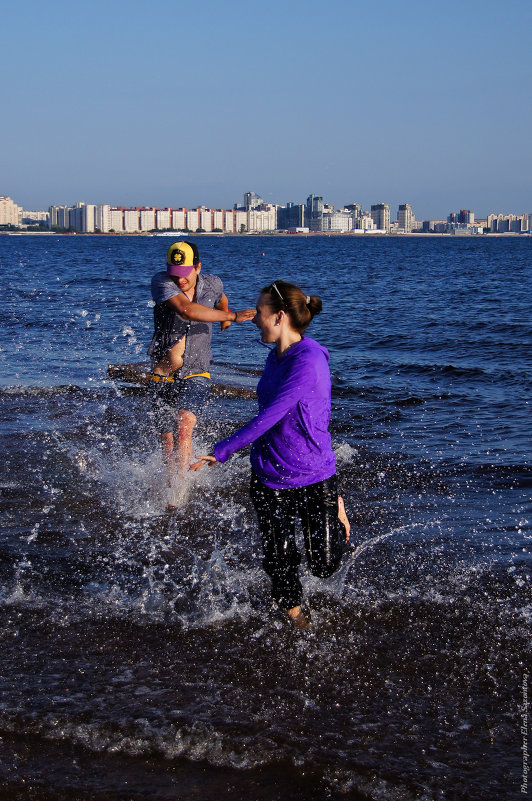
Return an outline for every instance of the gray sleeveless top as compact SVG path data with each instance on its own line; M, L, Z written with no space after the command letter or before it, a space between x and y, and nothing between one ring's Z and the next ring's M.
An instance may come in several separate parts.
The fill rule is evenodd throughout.
M154 313L154 334L148 349L153 362L159 361L168 350L186 335L186 342L183 365L176 375L180 377L209 371L212 358L211 346L212 332L212 323L185 320L178 312L164 302L182 291L166 272L161 271L154 275L151 285L152 297L155 302ZM196 286L195 301L210 308L214 308L221 298L223 293L222 279L215 275L203 275L200 271Z

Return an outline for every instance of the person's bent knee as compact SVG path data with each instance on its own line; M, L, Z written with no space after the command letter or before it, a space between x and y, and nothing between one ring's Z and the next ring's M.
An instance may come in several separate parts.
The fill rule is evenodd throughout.
M334 574L338 569L340 565L341 560L341 556L330 563L322 563L315 565L309 565L310 572L315 576L321 578L327 578Z

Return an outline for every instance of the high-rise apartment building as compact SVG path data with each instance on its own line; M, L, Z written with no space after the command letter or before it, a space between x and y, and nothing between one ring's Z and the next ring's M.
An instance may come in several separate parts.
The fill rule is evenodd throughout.
M323 230L323 220L324 206L323 197L312 194L307 197L306 203L307 223L310 230L318 232Z
M119 233L123 232L124 230L123 209L114 207L109 209L109 224L110 226L109 231L113 231Z
M304 204L295 204L290 202L283 206L279 206L277 210L277 227L282 230L301 228L306 226L306 208Z
M143 208L139 210L138 229L141 231L152 231L156 229L156 208Z
M19 207L9 196L0 195L0 225L10 225L17 226L19 223Z
M169 208L164 209L156 209L156 226L157 230L164 230L171 229L172 225L171 216L173 211Z
M349 211L352 215L354 219L362 217L363 213L362 205L358 203L353 203L345 206L346 211Z
M139 226L140 221L139 218L139 209L135 208L135 209L130 208L128 209L123 209L123 230L128 233L132 233L140 231Z
M244 208L247 210L255 208L263 204L264 202L262 198L253 192L246 192L244 195Z
M102 233L108 233L111 227L110 218L110 208L111 208L109 204L98 204L95 209L95 230L96 230Z
M400 230L404 231L404 233L410 233L412 230L412 226L414 218L411 205L406 203L399 205L398 210L398 226Z
M371 206L371 216L377 229L389 232L390 228L390 208L389 204L383 203L379 203Z

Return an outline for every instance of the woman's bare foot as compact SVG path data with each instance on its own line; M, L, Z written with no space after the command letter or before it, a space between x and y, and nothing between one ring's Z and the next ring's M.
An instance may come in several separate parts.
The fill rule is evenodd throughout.
M342 524L344 525L346 533L346 537L345 542L348 543L350 536L350 531L351 527L345 511L345 505L342 496L338 496L338 517Z
M309 615L302 612L301 606L297 606L290 609L284 610L285 614L291 623L295 628L303 630L309 628L311 625L311 620Z

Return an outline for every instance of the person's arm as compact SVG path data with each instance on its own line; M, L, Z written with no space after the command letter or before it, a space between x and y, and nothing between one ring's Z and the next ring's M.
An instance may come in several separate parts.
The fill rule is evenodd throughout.
M191 465L190 470L198 471L207 463L211 466L218 462L224 463L237 451L249 445L265 433L284 417L287 412L296 405L303 395L311 391L319 377L319 370L313 358L303 358L294 363L276 396L270 404L258 413L254 418L228 438L216 443L213 454L197 456L198 461Z
M314 358L303 357L293 363L292 368L286 376L275 398L249 422L229 437L217 443L214 447L214 455L216 461L225 462L237 451L252 443L264 434L283 418L289 410L297 404L301 398L312 391L319 376L316 363Z
M226 295L223 292L220 299L213 307L216 309L227 311L229 310L228 300ZM230 327L232 321L224 321L220 323L220 329L222 332Z
M189 300L182 292L171 297L165 302L174 308L184 319L193 321L204 322L243 322L252 319L256 313L256 309L247 309L237 312L221 308L210 308L194 301Z

